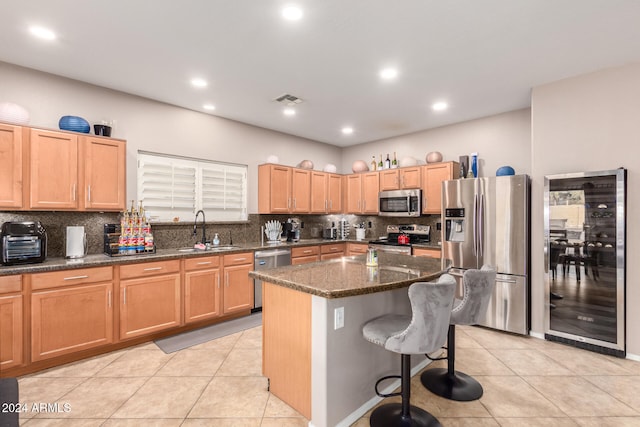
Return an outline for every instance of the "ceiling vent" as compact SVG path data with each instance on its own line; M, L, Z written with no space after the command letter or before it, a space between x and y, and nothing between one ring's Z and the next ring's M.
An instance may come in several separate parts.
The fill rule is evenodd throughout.
M295 106L303 102L302 99L290 94L284 94L274 99L274 101L281 103L288 106Z

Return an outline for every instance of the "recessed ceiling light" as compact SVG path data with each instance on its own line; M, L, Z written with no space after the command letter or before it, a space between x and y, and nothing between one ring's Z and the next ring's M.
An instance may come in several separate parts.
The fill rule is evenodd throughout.
M33 26L29 29L31 33L31 34L41 39L48 40L53 40L57 37L56 36L54 32L46 28L37 26Z
M199 78L195 78L191 80L191 84L195 87L202 88L207 86L208 84L206 80Z
M447 109L448 108L448 104L445 102L440 101L442 102L437 102L432 105L432 109L435 111L443 111Z
M282 13L283 18L292 21L300 20L302 18L303 14L303 13L301 8L295 5L288 5L283 8L281 13Z
M343 134L348 135L353 134L354 130L352 127L343 127L341 131L342 131Z
M387 80L391 80L396 78L398 74L398 70L394 68L386 68L382 70L381 70L379 74L381 79Z
M207 104L203 105L203 107L206 111L207 110L211 111L215 110L215 106L211 104Z
M291 108L286 108L283 110L283 114L287 116L294 116L296 113L295 109Z

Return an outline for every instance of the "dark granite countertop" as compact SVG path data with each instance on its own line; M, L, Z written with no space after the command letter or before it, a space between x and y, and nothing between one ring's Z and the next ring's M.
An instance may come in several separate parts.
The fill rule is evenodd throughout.
M264 281L326 298L338 298L380 292L408 286L412 283L419 281L431 281L442 275L441 261L438 259L386 253L379 253L379 264L376 268L366 266L365 255L343 257L339 259L249 272L250 276Z
M156 253L110 257L104 254L96 254L88 255L82 258L72 260L61 257L50 257L43 263L6 266L0 266L0 276L8 275L25 274L71 269L136 263L204 256L222 255L250 251L264 250L278 248L289 248L299 246L309 246L350 242L355 243L368 243L367 241L345 240L306 239L298 242L283 242L276 244L247 243L234 245L232 249L211 250L205 251L196 250L189 252L184 252L177 248L171 249L158 249Z

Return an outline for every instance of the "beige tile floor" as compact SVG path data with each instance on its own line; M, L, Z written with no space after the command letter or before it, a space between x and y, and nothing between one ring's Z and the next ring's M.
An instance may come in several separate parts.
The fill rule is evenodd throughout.
M267 427L306 426L308 421L266 390L266 379L261 376L261 331L258 327L167 355L150 343L19 378L20 401L29 407L36 403L67 403L71 409L67 412L23 412L20 423L29 427L48 426L159 426ZM589 427L640 426L640 362L615 358L533 338L515 336L475 327L457 327L457 368L477 378L485 389L483 397L476 402L453 402L436 396L422 388L417 375L412 380L412 402L434 414L444 426L514 426L584 426ZM367 414L353 425L358 427L370 425ZM446 366L441 360L433 365Z

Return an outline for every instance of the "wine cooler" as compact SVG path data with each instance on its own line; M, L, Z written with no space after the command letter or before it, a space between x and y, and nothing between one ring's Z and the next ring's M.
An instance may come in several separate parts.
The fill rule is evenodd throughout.
M546 284L547 288L545 338L598 352L622 357L626 355L625 339L626 229L626 169L606 171L575 173L549 176L545 177L544 203Z

